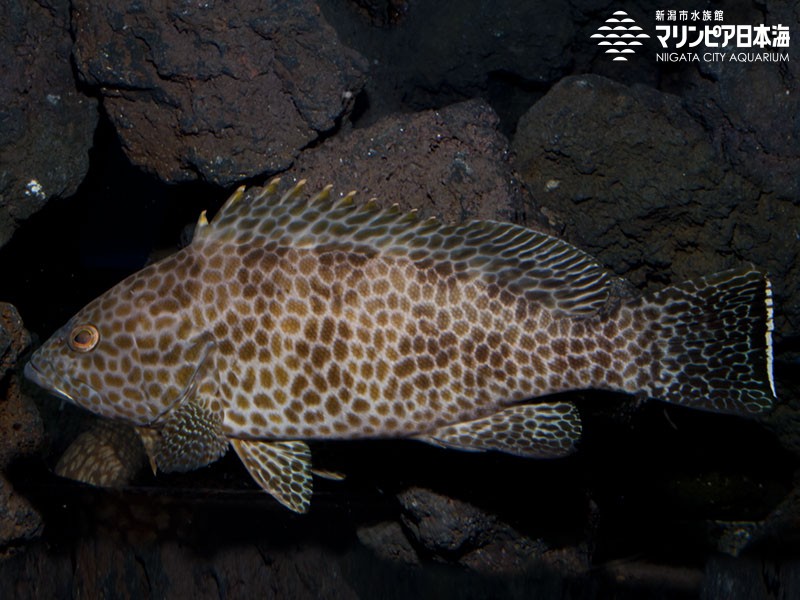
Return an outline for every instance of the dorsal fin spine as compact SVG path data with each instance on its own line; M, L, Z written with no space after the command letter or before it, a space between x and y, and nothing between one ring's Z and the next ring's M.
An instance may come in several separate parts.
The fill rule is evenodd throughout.
M307 179L300 179L294 186L288 190L280 200L280 203L286 203L295 198L299 196L305 187L307 182Z
M232 208L241 198L245 192L245 186L239 186L229 197L223 205L218 212L219 216L223 214Z
M310 202L316 203L329 202L330 194L333 188L333 184L326 184L321 191L310 200Z
M260 200L267 196L273 195L277 192L281 179L277 177L271 180L254 198L256 200Z

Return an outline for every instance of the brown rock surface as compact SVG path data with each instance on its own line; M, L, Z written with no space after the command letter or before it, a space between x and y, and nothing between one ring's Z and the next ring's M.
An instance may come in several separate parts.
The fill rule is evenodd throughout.
M17 494L2 472L11 460L31 454L37 450L42 438L42 428L38 413L31 400L21 393L19 376L12 370L20 355L27 349L30 339L15 308L11 305L0 303L0 388L2 396L0 400L0 553L9 546L35 537L40 533L42 525L41 518L25 498Z
M350 97L361 88L366 64L356 53L341 45L313 2L265 3L243 0L232 3L171 4L131 4L120 0L101 4L82 0L73 3L76 66L83 80L102 94L104 106L132 162L170 183L200 179L224 185L261 174L271 174L288 168L301 149L336 127L338 119L351 107Z
M384 207L397 203L402 210L419 209L421 216L434 216L455 222L471 219L496 219L544 224L544 219L528 204L528 197L517 181L509 163L508 141L497 131L498 117L484 101L477 100L452 105L443 109L388 117L367 128L352 130L303 153L290 173L297 178L307 178L310 184L318 187L331 182L336 192L343 193L356 189L361 200L375 197Z

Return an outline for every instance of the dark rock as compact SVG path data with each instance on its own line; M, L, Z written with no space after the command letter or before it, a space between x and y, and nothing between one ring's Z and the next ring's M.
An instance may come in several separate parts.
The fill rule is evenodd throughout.
M39 447L42 441L42 425L33 402L21 393L18 376L12 369L20 355L27 349L30 339L15 308L8 304L0 303L0 389L3 395L0 399L0 550L6 551L10 546L35 537L41 532L42 520L26 499L16 493L2 473L12 460L33 454Z
M402 564L419 564L419 557L406 536L400 523L393 521L386 521L370 525L364 525L357 530L357 536L360 542L371 550L380 558Z
M712 600L720 598L793 598L800 596L800 561L791 557L781 560L764 559L759 557L732 558L721 555L710 558L705 568L700 597L705 600Z
M426 597L511 597L502 587L516 576L517 597L622 596L695 595L701 585L709 598L743 591L789 597L796 589L796 564L775 565L746 557L762 543L769 552L791 537L786 554L797 554L795 496L761 522L763 498L777 493L763 482L783 481L792 464L773 469L762 478L677 478L671 465L693 465L711 445L685 450L687 437L716 438L727 419L711 414L701 432L686 433L695 416L658 406L675 435L653 434L656 409L615 429L588 416L584 444L572 463L550 466L567 477L542 479L541 470L509 456L476 470L475 490L430 484L472 504L412 488L394 505L395 490L433 483L447 468L420 469L418 459L400 476L379 466L362 471L380 483L380 508L365 506L363 497L315 502L310 515L295 517L243 482L250 480L237 461L221 466L194 479L144 479L116 496L116 511L104 493L41 474L34 485L12 479L47 517L48 536L0 565L0 597L132 596ZM538 94L570 69L599 68L600 62L577 52L598 52L592 41L571 43L601 23L609 6L596 0L546 7L510 2L457 4L384 0L354 0L382 30L349 21L339 33L379 63L368 91L369 119L336 129L359 85L364 66L339 46L309 2L261 9L214 4L169 3L171 8L109 8L75 0L77 63L85 82L97 89L133 161L170 181L204 178L219 184L285 169L301 154L289 176L304 176L315 189L331 181L339 193L351 190L446 219L489 218L538 223L525 187L518 183L495 112L476 100L432 112L394 114L394 110L446 105L479 94L498 105L497 81ZM780 328L796 331L798 274L796 137L781 135L797 127L792 84L798 76L794 62L779 69L705 71L695 77L667 75L641 60L633 70L609 66L604 73L662 86L672 76L674 96L591 77L564 81L534 107L527 130L515 140L528 178L546 213L566 225L565 235L644 288L750 261L770 271L778 291ZM9 371L1 387L9 396L0 400L0 463L35 449L35 418ZM0 538L14 541L35 535L39 518L2 479L0 483ZM745 454L765 458L759 469L785 458L744 432L722 440L719 463L741 474ZM692 532L712 518L718 521L710 540L728 552L743 552L743 563L712 559L701 582L699 566L715 552L675 526L689 520ZM744 7L743 24L766 12L771 22L797 23L797 7L770 2ZM776 413L789 448L798 454L797 413L787 404ZM0 372L19 362L12 328L0 330ZM535 593L540 571L531 562L569 580L557 593ZM373 561L342 569L341 558L356 537L376 552L355 551ZM597 525L582 538L583 490L598 500ZM588 393L578 398L583 414L604 411L606 399ZM521 485L543 490L541 504L503 492ZM364 513L387 519L386 497L404 518L363 525ZM457 589L440 574L454 571L473 577ZM392 560L404 563L393 580L383 570ZM420 453L436 467L451 464L443 456ZM192 498L178 511L168 509L181 493ZM387 594L369 593L379 578ZM503 485L485 481L496 468ZM99 499L93 506L81 502L85 493ZM781 86L792 94L768 96ZM205 496L204 510L192 503ZM319 534L333 522L338 530Z
M570 49L574 31L569 5L565 3L533 3L522 0L506 0L488 3L477 0L461 2L438 2L432 0L410 3L400 22L391 29L370 27L347 0L327 0L321 3L326 15L347 45L356 49L373 62L371 78L366 87L369 103L369 123L397 110L418 110L441 106L489 92L493 81L500 79L542 86L565 75L572 59Z
M497 130L498 118L487 104L481 101L468 101L440 110L388 117L368 128L357 129L328 140L324 144L303 153L292 172L293 176L307 178L316 188L330 182L339 194L355 189L363 201L374 196L384 207L396 203L404 210L419 209L422 216L436 216L448 221L461 221L469 219L492 219L534 222L542 226L544 218L532 209L509 164L508 142Z
M468 503L443 496L422 488L412 488L401 493L398 497L403 510L401 517L404 524L416 542L424 548L434 560L457 563L474 570L487 573L510 573L528 568L536 561L541 562L545 554L550 548L543 541L530 539L496 517Z
M654 66L655 53L661 51L661 45L653 34L655 12L664 8L658 0L646 0L617 7L611 6L602 0L574 0L570 1L575 32L570 49L574 60L569 74L583 74L590 73L607 77L621 83L631 85L637 83L659 88L664 78L664 69ZM591 38L605 22L619 8L624 8L628 15L652 37L640 41L643 45L636 50L635 58L624 62L614 61L611 55L605 53L606 48L599 46L597 38Z
M0 175L0 247L9 240L17 224L41 208L50 198L68 196L74 193L88 170L89 162L88 151L97 122L97 101L77 91L70 61L71 40L68 28L69 16L69 0L51 0L39 2L24 2L12 0L0 6L0 18L4 25L0 31L0 69L3 79L0 91L0 161L3 165Z
M696 598L701 589L703 581L703 571L696 568L658 564L632 558L602 566L602 573L612 581L616 596L635 598L645 597L650 598ZM596 596L602 598L608 595L601 592Z
M13 552L14 546L32 540L41 534L43 523L40 516L27 500L16 492L4 476L0 473L0 557L4 557Z
M778 397L783 400L777 408L766 417L766 425L780 441L782 446L796 456L800 457L800 386L796 385L786 386L780 385L784 382L779 378L778 383Z
M4 381L5 387L3 391L5 398L0 399L0 430L3 434L0 444L0 470L14 459L33 454L38 448L41 442L42 434L42 426L39 418L39 414L33 402L21 392L18 375L9 375Z
M738 172L758 185L765 193L779 200L797 203L800 196L800 178L796 175L800 169L800 98L796 92L800 71L800 65L793 59L773 66L768 63L721 62L708 65L700 63L697 70L688 70L687 81L682 82L682 93L688 110L714 134L715 142ZM744 5L738 7L736 21L743 23L783 24L793 30L800 22L800 9L795 3L767 2L762 6ZM764 50L791 54L791 48L765 48Z
M375 26L384 27L395 25L401 22L410 9L408 0L352 0L353 5Z
M794 553L794 549L800 546L800 473L795 473L792 491L762 520L751 523L746 522L739 524L738 529L734 524L729 527L727 533L720 541L722 542L730 540L727 553L736 556L743 550L746 552L764 548L783 551L787 554ZM732 547L738 552L729 552Z
M496 520L470 504L446 497L424 489L413 488L399 494L399 500L404 510L403 522L420 544L435 555L450 557L461 555L478 547L488 541L487 531Z
M204 179L221 185L262 174L271 174L288 168L300 150L337 126L338 119L352 106L351 97L360 90L366 66L356 53L341 45L313 2L266 3L243 0L233 3L178 4L158 6L118 1L101 5L81 0L72 4L76 40L75 59L81 78L100 92L106 109L132 162L170 182Z
M90 536L75 541L74 553L49 554L40 544L0 565L0 594L6 598L64 598L76 594L89 598L149 597L155 589L163 597L205 599L255 597L274 598L325 598L345 600L358 598L343 577L341 566L321 549L306 547L288 547L263 550L254 544L225 544L201 554L176 540L160 540L156 543L125 543L108 536Z
M752 541L754 534L758 532L760 525L758 522L750 521L714 521L709 523L710 537L717 540L717 549L721 552L734 556L738 556Z
M795 248L800 207L760 192L758 186L744 178L715 146L706 130L688 114L679 98L640 86L627 87L600 77L590 75L563 79L522 117L513 144L521 177L532 189L538 203L564 223L564 235L641 288L655 282L656 287L750 263L772 275L779 311L778 326L785 332L800 325L800 275Z
M0 302L0 380L5 399L0 401L0 428L4 432L0 439L0 470L14 457L29 454L37 447L41 436L41 427L35 406L20 393L18 375L13 371L18 359L27 349L30 343L30 338L15 307L9 304Z
M789 60L778 64L731 62L713 63L710 67L700 63L697 70L688 69L686 77L674 91L681 94L687 111L708 131L723 160L735 171L759 189L759 197L736 216L738 221L733 247L745 259L768 271L772 277L779 306L776 317L779 333L797 332L800 327L800 221L800 127L800 98L796 92L800 71L797 61ZM767 2L763 6L743 5L736 7L736 22L782 24L793 30L800 22L800 8L794 3ZM791 48L764 48L773 52L791 53Z

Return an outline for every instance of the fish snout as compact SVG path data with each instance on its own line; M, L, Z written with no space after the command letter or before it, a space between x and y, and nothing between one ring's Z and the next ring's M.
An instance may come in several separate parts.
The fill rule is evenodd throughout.
M23 373L26 378L42 388L47 388L42 371L37 366L35 362L35 356L34 354L24 366Z

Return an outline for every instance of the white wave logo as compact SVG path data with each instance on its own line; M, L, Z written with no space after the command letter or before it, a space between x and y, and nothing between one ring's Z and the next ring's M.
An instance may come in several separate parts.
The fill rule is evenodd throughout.
M635 46L642 46L641 39L651 38L648 34L643 33L642 28L635 24L634 20L628 16L625 11L616 11L598 29L598 33L592 34L591 39L599 38L598 46L608 46L604 53L615 55L613 61L627 61L626 54L635 54Z

